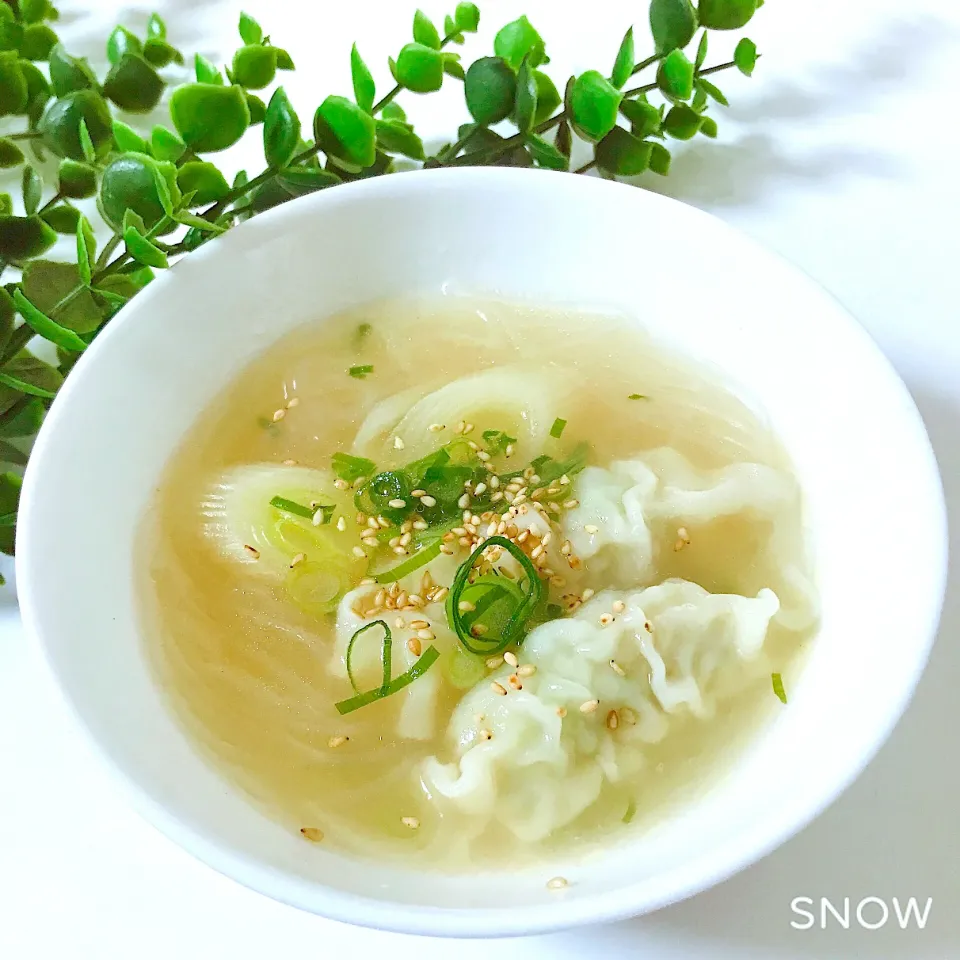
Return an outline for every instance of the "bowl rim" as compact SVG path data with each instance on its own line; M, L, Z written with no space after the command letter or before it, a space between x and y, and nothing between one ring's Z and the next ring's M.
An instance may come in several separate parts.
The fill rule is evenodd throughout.
M589 177L557 178L563 189L594 191L631 191L636 202L683 207L687 216L713 222L751 248L758 259L777 263L832 302L861 347L884 371L888 388L901 394L916 433L917 447L926 454L927 492L938 521L931 535L935 550L924 558L931 579L930 608L921 612L897 697L889 703L885 717L855 763L839 778L821 779L813 797L774 811L715 855L710 870L695 859L668 874L671 881L639 907L631 884L571 901L559 896L554 904L492 909L451 908L405 905L346 894L331 887L292 878L202 834L154 799L149 790L121 765L90 728L62 677L44 634L42 557L32 549L32 529L40 522L35 479L57 437L61 414L74 392L84 389L86 367L93 363L118 330L135 321L138 309L163 296L169 284L177 282L175 270L166 271L115 317L79 361L53 403L34 446L21 494L16 563L19 602L26 632L40 647L43 661L69 711L96 756L142 817L169 839L217 872L277 901L342 922L391 932L444 937L476 938L532 935L620 920L652 912L705 891L764 858L809 825L857 779L890 736L913 697L935 641L946 590L948 561L947 514L942 481L926 426L905 384L869 333L822 285L792 263L712 214L672 198L619 183ZM207 244L190 254L191 263L229 255L229 237L238 230L248 234L268 223L295 217L310 209L318 217L334 194L341 203L373 196L428 190L437 177L463 181L465 189L480 189L494 181L522 191L532 176L546 177L549 172L511 168L442 168L406 172L401 176L367 178L293 200L235 227L217 244Z

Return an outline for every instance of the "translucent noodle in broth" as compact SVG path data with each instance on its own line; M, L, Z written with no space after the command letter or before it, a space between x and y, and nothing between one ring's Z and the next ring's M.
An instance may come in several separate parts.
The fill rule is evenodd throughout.
M816 599L803 545L802 500L790 463L768 426L713 375L651 340L626 320L446 299L420 303L382 303L296 331L260 358L203 415L168 469L145 533L144 615L157 669L177 715L205 754L266 813L315 843L377 857L394 855L452 871L497 863L507 842L513 863L620 841L627 833L647 830L703 791L772 710L783 709L770 677L781 674L787 693L800 654L816 623Z

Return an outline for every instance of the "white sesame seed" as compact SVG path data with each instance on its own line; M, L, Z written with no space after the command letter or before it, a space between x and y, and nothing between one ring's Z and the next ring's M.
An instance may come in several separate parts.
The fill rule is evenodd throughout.
M477 485L474 491L474 495L480 497L487 489L487 484L481 482L477 484Z
M349 489L349 484L344 480L338 477L334 482L334 486L338 489L343 491Z
M513 444L508 444L505 449L505 458L509 458L513 455L514 449Z
M308 840L312 842L319 842L323 840L324 836L323 831L315 827L302 827L300 833Z
M421 643L419 639L415 637L411 637L406 643L407 649L415 656L420 656L422 649Z
M367 577L359 580L359 585L362 586L372 585L376 583L376 580L372 578Z
M421 501L425 507L434 507L437 503L436 499L432 496L426 494L421 496Z
M688 533L686 527L681 527L677 529L677 534L679 538L689 541Z
M244 544L244 549L249 556L256 560L260 558L260 551L252 545Z
M596 525L588 524L583 528L586 533L592 535L599 533L599 529Z
M339 735L329 738L328 743L328 747L333 748L339 747L349 740L348 736Z
M295 567L304 562L306 558L305 554L301 552L295 555L292 560L290 564L291 569Z
M615 618L614 618L612 614L606 613L599 618L600 625L604 626L608 625L613 622Z
M418 818L414 817L402 817L401 821L403 825L411 829L416 829L420 827L420 822Z
M561 706L556 709L557 717L563 718L567 716L567 711L565 707Z
M394 439L394 448L398 450L404 450L405 445L402 439L398 435Z
M429 425L428 430L431 432L439 432L445 429L445 425L437 423Z
M436 639L435 635L433 631L429 629L420 629L417 634L418 638L424 641L431 641Z
M393 548L393 552L398 555L403 556L407 554L406 548L399 545Z
M411 622L410 627L414 629L427 629L430 625L428 621L422 619L418 619Z
M624 722L632 725L637 723L637 716L635 712L632 708L624 706L620 709L619 714L620 719Z
M503 654L503 660L511 666L516 667L518 666L518 659L514 653L508 651Z
M586 603L590 599L595 595L595 591L591 588L587 588L583 590L581 597L582 602Z
M289 400L286 404L287 409L291 409L297 407L300 402L299 398L294 397Z
M563 508L569 510L574 509L579 506L579 501L575 499L571 499L563 503Z
M281 408L275 411L272 417L273 422L279 422L284 418L286 414L286 410Z
M558 876L549 880L546 885L549 890L556 890L563 889L569 886L568 880L563 877Z
M413 529L420 531L428 529L428 522L421 520L415 520L412 525ZM423 498L424 502L429 498ZM427 504L428 506L431 504Z
M482 450L478 450L477 455L478 459L485 462L490 460L490 454Z
M485 662L485 664L488 669L495 669L502 665L503 661L503 656L495 656L488 658Z
M468 507L470 503L470 498L469 494L465 493L458 499L458 506L460 509L464 509Z
M421 489L416 489L411 492L411 496L415 498L419 498L423 497L426 491Z
M618 600L613 603L612 608L615 613L622 613L626 609L626 605L623 600Z
M406 501L401 499L391 499L388 504L391 508L398 509L403 509L406 505Z
M615 660L611 659L609 662L610 666L616 674L622 677L626 677L626 673L624 670Z
M493 682L491 685L491 688L495 694L503 696L507 695L507 689L497 682Z
M383 529L386 529L392 526L391 521L390 521L381 515L378 515L376 519L379 527Z
M446 555L453 555L456 551L447 543L442 543L440 547L440 551Z
M492 732L488 729L482 729L478 731L478 736L480 740L487 741L491 740L493 736Z
M524 664L517 669L517 675L524 678L532 676L536 673L537 669L535 665L531 664Z
M406 626L406 622L403 617L397 617L394 622L394 626L398 629L402 629Z
M366 556L365 552L358 546L353 546L352 551L353 555L359 558L365 558Z
M581 713L588 714L595 712L599 705L599 700L594 699L583 702L580 706L579 709Z
M454 430L455 434L462 434L466 426L465 422L461 420L457 424Z

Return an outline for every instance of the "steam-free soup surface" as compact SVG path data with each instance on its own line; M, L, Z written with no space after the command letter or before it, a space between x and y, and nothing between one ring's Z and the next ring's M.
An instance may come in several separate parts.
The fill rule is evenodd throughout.
M514 863L619 840L674 813L709 785L772 710L787 709L773 694L771 674L782 674L788 694L793 665L815 623L815 598L803 551L801 498L789 462L768 426L713 374L667 350L625 320L443 298L431 302L383 303L304 327L262 355L206 410L170 465L144 529L143 609L156 666L173 708L202 752L259 807L303 838L305 857L319 844L381 857L395 855L455 871L501 861L506 848ZM384 684L413 669L412 681L384 697ZM392 662L386 679L381 664L388 629ZM371 695L363 706L339 712L358 693ZM459 571L467 587L450 602Z

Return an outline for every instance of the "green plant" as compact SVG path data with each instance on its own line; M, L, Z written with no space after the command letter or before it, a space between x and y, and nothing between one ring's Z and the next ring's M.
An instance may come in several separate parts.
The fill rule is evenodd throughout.
M0 1L0 117L24 118L24 129L0 137L0 168L22 167L20 213L9 194L0 194L0 273L20 271L0 289L0 461L13 469L0 475L0 551L13 553L21 468L27 463L27 448L65 376L105 323L177 256L195 249L241 221L293 198L348 181L392 172L400 159L425 166L506 165L568 171L575 136L592 145L593 158L573 172L597 169L603 177L668 174L671 156L667 142L718 134L710 106L728 102L708 77L733 67L750 76L757 60L756 45L743 38L732 61L706 67L710 29L740 29L764 0L699 0L699 12L690 0L651 0L648 15L655 53L637 61L633 27L626 32L608 71L588 70L567 80L563 96L544 68L550 63L544 40L525 16L506 25L495 35L494 50L465 69L453 48L478 29L480 12L472 2L460 2L440 31L422 10L415 13L411 38L388 63L394 84L377 100L377 83L355 44L351 52L353 98L328 95L314 112L310 139L282 86L258 96L281 72L295 69L289 52L273 44L253 17L240 15L240 47L222 69L197 54L193 62L196 81L179 85L169 96L170 126L155 126L148 138L114 116L113 106L129 113L147 113L159 105L169 81L159 71L185 58L169 41L163 19L152 14L142 37L118 25L106 41L109 70L102 81L85 60L68 54L51 26L59 16L48 0ZM462 83L470 121L459 127L456 139L430 155L396 99L403 93L425 94L451 83ZM252 177L242 172L230 183L208 156L231 146L257 125L261 128L266 169ZM89 220L70 201L94 196L112 235L98 248ZM44 184L24 150L41 160L51 153L59 162L56 186L44 203ZM75 235L77 256L71 264L44 259L59 233ZM56 347L56 364L45 362L27 349L36 336ZM631 87L632 79L648 70L652 77Z

